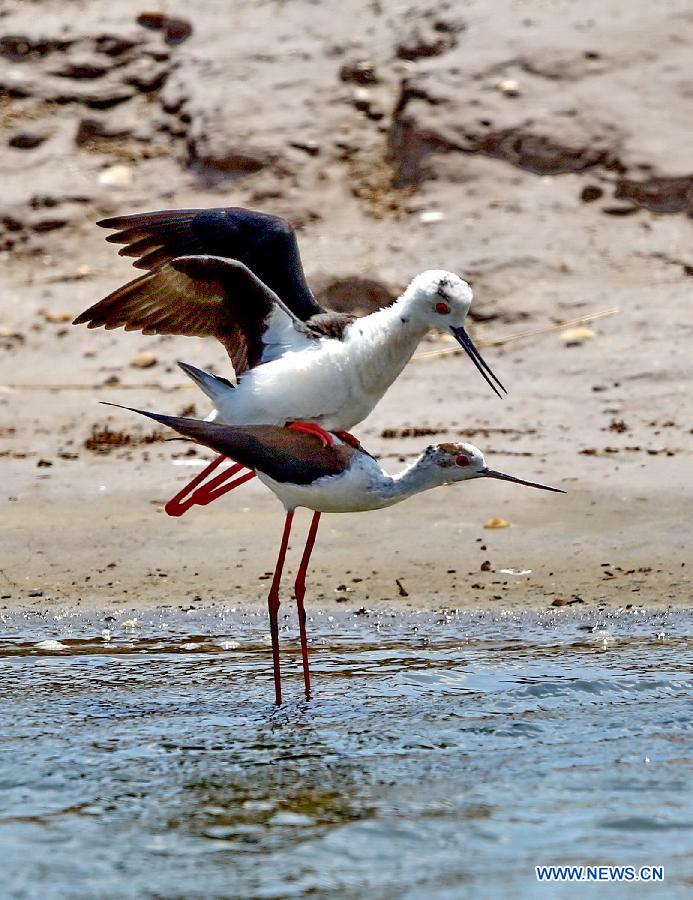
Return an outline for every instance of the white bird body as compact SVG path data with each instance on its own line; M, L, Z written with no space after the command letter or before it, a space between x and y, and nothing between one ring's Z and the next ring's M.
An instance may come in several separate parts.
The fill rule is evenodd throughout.
M220 380L207 381L205 389L217 409L216 421L237 425L268 424L282 425L291 421L311 421L328 430L348 430L367 417L408 362L430 325L407 313L408 303L402 298L393 305L356 321L348 326L342 339L324 337L303 347L302 335L287 322L293 334L282 328L284 338L290 349L243 374L235 389ZM280 327L268 329L273 347L279 345Z
M259 471L258 477L277 497L287 509L302 507L318 512L355 512L379 509L403 500L408 494L394 492L395 480L384 473L376 460L366 454L359 454L345 471L336 475L324 476L309 484L295 484L277 481Z
M441 469L439 461L434 459L433 451L429 449L409 466L394 476L387 474L376 460L367 453L361 452L353 455L347 468L339 474L321 477L309 484L299 484L277 481L260 471L256 472L258 477L277 497L288 510L303 507L320 513L341 513L370 511L389 507L423 491L456 481L474 477L477 470L485 468L485 462L479 451L479 459L470 460L470 467L466 473L458 469L451 473L449 469ZM470 445L464 445L469 457L473 452Z
M205 210L164 210L104 220L98 224L116 231L107 240L125 245L120 254L137 257L136 266L149 271L114 291L75 318L74 324L141 331L145 334L183 334L216 337L226 349L238 381L237 385L183 363L182 367L215 403L214 421L241 426L264 424L313 423L327 430L347 431L367 417L408 362L424 335L431 330L453 334L498 397L505 389L478 352L464 326L473 296L469 284L454 273L433 269L416 276L395 304L360 318L326 309L316 301L304 277L295 235L288 223L276 217L236 207Z

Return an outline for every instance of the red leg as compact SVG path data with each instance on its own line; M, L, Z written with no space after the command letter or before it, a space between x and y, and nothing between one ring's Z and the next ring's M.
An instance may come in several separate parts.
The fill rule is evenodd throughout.
M310 678L306 626L306 614L304 604L306 589L305 579L311 554L314 546L319 524L321 512L314 512L295 584L295 592L299 621L301 648L306 699L310 699Z
M333 446L334 442L332 434L315 423L309 422L299 422L291 422L287 427L290 429L304 433L313 435L319 438L325 447L329 447Z
M279 595L279 587L287 549L294 511L288 510L286 516L285 525L272 583L268 598L268 605L272 646L275 693L275 703L280 706L282 700L281 689L281 678L279 652L278 613L280 604Z
M207 505L235 488L255 477L256 473L252 470L241 476L225 486L220 487L231 475L235 474L238 470L243 468L243 466L233 466L228 470L196 490L190 499L192 502L202 506Z
M333 433L345 443L349 445L358 449L361 449L361 444L359 440L355 436L350 433L346 431L336 431Z
M227 457L220 455L213 460L209 465L196 476L177 494L166 503L165 510L167 514L174 517L179 517L194 505L205 505L235 487L250 479L252 474L238 479L223 492L216 489L224 482L244 469L244 465L234 464L224 472L216 476L204 485L200 485Z
M165 509L168 515L175 516L179 516L183 514L188 507L184 502L186 497L210 474L227 458L223 455L219 455L204 469L187 484L183 489L167 502Z

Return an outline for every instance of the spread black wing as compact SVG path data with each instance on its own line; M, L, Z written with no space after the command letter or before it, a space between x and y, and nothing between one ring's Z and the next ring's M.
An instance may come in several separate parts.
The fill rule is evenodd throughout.
M303 349L316 338L311 331L289 313L276 295L241 262L210 256L183 256L166 263L119 288L78 316L73 324L86 324L91 328L102 326L111 329L139 330L146 334L181 334L200 337L215 336L226 348L237 375L263 362L285 349Z
M325 311L315 299L305 279L294 229L284 219L252 210L232 208L164 210L110 218L99 221L98 225L116 231L107 237L107 241L124 245L119 251L121 256L135 257L134 267L144 269L154 269L180 256L209 255L234 259L243 263L262 281L276 293L296 316L304 321Z

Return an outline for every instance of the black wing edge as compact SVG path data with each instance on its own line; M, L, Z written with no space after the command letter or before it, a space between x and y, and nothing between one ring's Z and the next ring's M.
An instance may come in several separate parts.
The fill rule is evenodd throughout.
M299 457L278 445L276 437L283 430L281 426L262 425L250 426L238 426L155 413L104 401L99 401L104 405L135 412L170 428L187 437L210 448L251 469L258 470L279 482L291 482L295 484L309 484L321 477L340 474L344 471L345 463L340 447L324 447L319 438L301 433L289 432L291 439L299 440L311 448L310 459Z
M294 228L285 219L265 213L239 207L226 208L162 210L106 218L98 221L96 225L116 231L106 237L107 242L123 244L118 254L135 258L134 267L142 269L155 268L179 256L190 255L212 255L238 260L247 266L281 298L297 317L304 320L325 311L315 299L305 278Z

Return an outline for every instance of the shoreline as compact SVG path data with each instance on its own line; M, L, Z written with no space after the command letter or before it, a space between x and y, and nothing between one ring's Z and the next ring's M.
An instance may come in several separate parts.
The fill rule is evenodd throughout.
M311 608L393 607L397 609L547 609L554 603L620 606L691 606L691 594L686 564L686 546L672 514L673 496L659 518L653 518L651 504L623 504L626 512L605 507L595 516L591 492L573 493L551 505L551 498L511 498L502 486L494 486L489 497L483 486L459 485L377 513L324 516L308 584L307 604ZM281 526L281 506L260 487L255 486L242 497L190 514L183 520L170 520L148 490L95 499L12 505L0 529L0 603L5 610L48 608L152 608L164 603L180 607L231 603L259 609L264 606ZM299 509L283 582L284 603L290 605L295 571L309 517ZM481 524L491 511L511 521L510 528L488 530ZM461 516L451 501L465 491L468 502ZM663 538L661 545L648 547L647 536L655 529ZM101 523L94 543L88 538L96 521ZM158 484L155 497L166 496ZM29 557L21 548L31 546Z
M286 217L295 225L306 278L322 301L343 310L374 308L393 299L415 274L436 267L460 273L474 288L469 330L510 395L499 401L464 356L432 356L411 361L371 416L354 430L364 446L394 472L435 441L472 440L495 468L567 489L568 495L540 498L517 486L471 484L435 491L379 514L325 517L320 529L306 603L332 605L341 585L351 587L348 604L405 601L416 606L544 607L555 601L693 603L693 393L691 383L693 236L689 75L693 17L637 3L613 15L593 3L570 12L550 4L506 4L490 15L487 4L472 0L460 21L442 7L433 45L420 38L434 23L423 6L405 17L374 3L363 7L363 38L337 45L335 31L352 35L354 8L312 4L246 5L222 34L217 2L197 8L189 40L168 46L161 33L136 24L141 7L127 1L101 16L95 4L83 4L78 24L68 5L45 2L39 22L30 4L10 0L4 20L6 77L18 88L2 109L11 136L0 148L8 179L0 217L2 319L0 331L0 604L12 609L47 604L198 603L239 594L260 607L280 539L281 507L251 484L204 510L168 521L160 509L194 472L205 452L165 440L171 435L97 402L101 398L162 412L205 417L210 407L195 388L180 389L179 359L226 376L230 360L217 341L71 327L73 317L138 274L94 223L105 217L166 208L245 206ZM552 326L615 309L577 329ZM420 352L454 346L429 334ZM533 570L529 580L499 575L501 569ZM83 79L84 58L99 60L95 77ZM36 385L94 385L94 389L57 391ZM506 530L482 528L494 516L511 522ZM296 51L268 57L264 49L276 45ZM527 332L531 335L496 347L493 342ZM293 559L283 581L290 595ZM410 596L399 597L397 577Z

